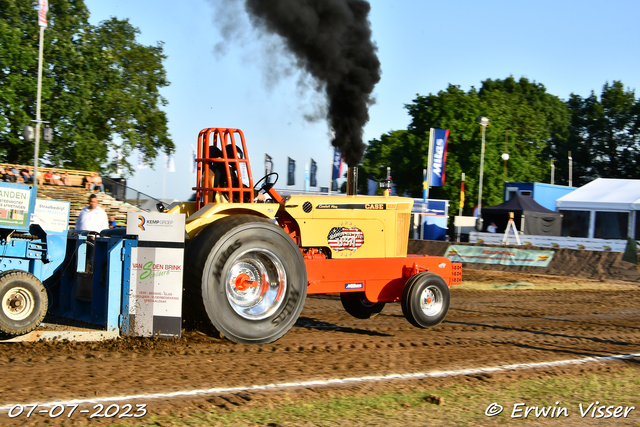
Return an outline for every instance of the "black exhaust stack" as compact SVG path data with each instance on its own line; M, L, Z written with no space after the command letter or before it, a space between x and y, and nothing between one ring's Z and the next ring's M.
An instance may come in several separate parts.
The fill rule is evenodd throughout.
M347 195L351 195L353 196L357 195L358 170L357 166L348 166L347 181Z

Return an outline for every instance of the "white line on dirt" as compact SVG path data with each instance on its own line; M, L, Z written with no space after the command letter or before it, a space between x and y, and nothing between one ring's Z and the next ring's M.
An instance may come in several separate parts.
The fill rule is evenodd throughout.
M413 379L449 377L480 374L513 370L542 368L610 361L616 361L640 358L640 353L593 357L548 362L528 363L469 369L402 374L392 374L377 376L369 376L322 380L316 380L296 382L248 386L244 387L214 388L163 393L129 395L62 401L24 403L21 405L36 405L40 407L51 407L57 405L78 405L83 404L138 400L164 399L208 395L253 391L336 385L361 382L376 382L394 380L406 380ZM0 406L0 412L9 411L15 404Z

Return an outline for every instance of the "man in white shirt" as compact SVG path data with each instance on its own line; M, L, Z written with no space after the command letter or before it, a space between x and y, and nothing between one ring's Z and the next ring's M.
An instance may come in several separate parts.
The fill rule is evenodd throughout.
M487 231L490 233L496 233L497 231L497 227L494 221L487 227Z
M88 201L89 205L82 209L76 222L75 230L80 231L92 231L98 233L105 229L109 228L108 220L106 212L98 205L98 200L96 194L90 194Z

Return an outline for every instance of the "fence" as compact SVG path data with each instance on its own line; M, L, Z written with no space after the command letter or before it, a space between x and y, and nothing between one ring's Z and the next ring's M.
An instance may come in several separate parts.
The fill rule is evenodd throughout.
M109 178L103 178L103 183L106 191L112 195L116 200L128 203L129 204L148 211L152 209L156 204L160 202L159 200L146 194L129 187L126 184L126 179L122 178L113 179Z

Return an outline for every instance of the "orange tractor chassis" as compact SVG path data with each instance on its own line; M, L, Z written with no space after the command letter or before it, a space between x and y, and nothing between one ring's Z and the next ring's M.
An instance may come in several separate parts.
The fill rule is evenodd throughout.
M343 293L354 292L364 292L367 300L373 303L380 302L397 302L401 301L403 290L407 281L413 276L421 272L434 272L443 278L448 286L461 283L461 275L462 267L460 263L453 263L451 269L446 268L442 257L422 256L410 256L405 258L344 259L305 259L308 283L307 294Z

